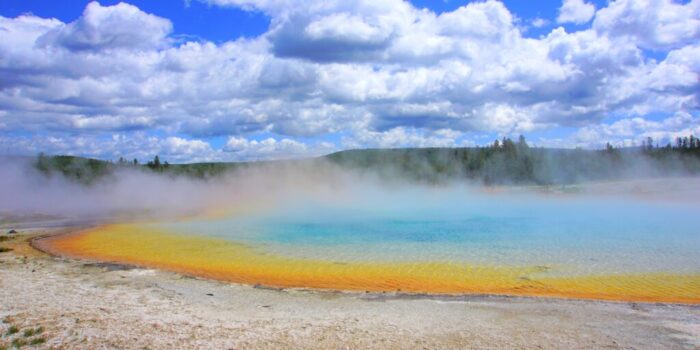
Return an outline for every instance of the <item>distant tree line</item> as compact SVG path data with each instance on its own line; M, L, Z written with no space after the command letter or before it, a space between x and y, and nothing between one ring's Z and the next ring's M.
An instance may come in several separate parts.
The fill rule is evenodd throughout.
M69 179L75 180L79 182L89 184L102 177L113 174L116 169L122 168L147 169L158 172L168 171L171 166L167 161L161 163L159 156L155 156L153 160L148 161L146 165L140 165L138 159L134 158L131 162L122 156L115 162L71 156L46 156L43 152L37 156L35 167L42 173L48 176L59 173Z
M653 140L648 138L642 147L627 147L617 148L608 143L603 150L559 149L530 147L522 135L515 141L506 137L485 147L449 148L424 148L351 150L338 152L326 157L330 160L344 167L375 172L386 178L407 178L420 181L439 182L465 178L487 184L564 184L596 180L658 176L700 174L700 143L697 137L691 136L676 139L676 145L654 146Z
M112 167L111 163L100 160L69 156L47 156L43 153L40 153L37 158L35 166L41 173L50 176L55 173L59 173L69 179L75 180L82 183L91 183L98 179L112 173Z
M117 164L120 166L128 166L126 165L138 166L139 164L139 163L138 159L134 158L132 161L128 161L127 159L123 157L119 157Z
M153 160L149 160L146 165L146 167L152 170L160 171L168 169L170 165L168 161L161 163L160 159L158 155L156 155ZM128 161L125 157L119 157L118 162L117 160L117 165L124 167L125 166L139 166L139 161L135 157L132 161Z
M514 141L506 136L484 147L379 149L350 150L338 152L319 158L296 161L297 164L315 166L320 162L327 161L349 170L374 173L386 179L400 179L436 183L446 181L463 180L476 181L488 184L565 184L586 181L677 175L700 175L700 139L689 134L663 146L656 144L652 138L647 138L639 147L615 147L608 142L603 150L561 149L531 147L523 136ZM170 164L156 156L142 166L136 158L130 161L122 157L115 163L93 159L67 156L47 156L40 154L35 165L44 174L61 173L68 178L87 183L114 173L115 169L126 167L151 171L169 176L186 176L196 178L210 178L238 168L259 166L264 163L212 163Z

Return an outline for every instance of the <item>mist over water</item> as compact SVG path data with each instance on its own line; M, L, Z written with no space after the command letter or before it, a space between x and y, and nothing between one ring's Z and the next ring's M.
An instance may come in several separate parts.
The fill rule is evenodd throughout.
M172 176L134 168L120 168L92 183L87 184L65 178L59 172L47 176L37 171L31 159L7 159L0 171L0 212L13 215L42 214L70 217L95 217L106 221L115 220L122 221L168 219L173 220L215 212L246 210L273 202L278 203L305 195L316 197L336 196L337 191L353 191L354 183L359 183L352 176L330 165L307 167L291 165L261 165L250 169L233 172L210 179L201 179L182 176Z
M294 204L286 203L253 215L161 224L155 226L186 234L195 234L247 243L277 254L307 259L330 260L345 263L364 261L431 261L510 266L537 265L555 265L561 273L654 272L700 273L700 238L695 231L700 221L694 213L698 209L697 205L681 202L598 197L522 194L488 194L461 187L454 188L390 191L350 202L301 199Z
M698 193L700 180L689 178L558 187L484 187L474 183L454 182L434 185L381 178L320 162L291 165L266 165L207 180L166 176L126 168L88 187L55 175L48 177L39 174L27 162L17 161L2 169L0 209L3 215L42 214L73 218L94 218L100 222L139 222L146 226L182 234L221 238L250 245L264 252L302 259L315 259L349 263L365 261L442 262L503 266L547 266L552 274L599 274L645 272L700 273L700 236L696 232L700 224Z

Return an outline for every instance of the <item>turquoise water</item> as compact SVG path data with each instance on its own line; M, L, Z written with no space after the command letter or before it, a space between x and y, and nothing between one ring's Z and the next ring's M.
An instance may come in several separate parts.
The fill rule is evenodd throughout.
M295 257L343 262L372 261L439 261L494 265L541 265L551 267L554 274L649 272L697 273L700 269L700 217L697 203L624 199L608 197L567 197L532 195L480 195L459 192L442 194L410 193L392 193L373 196L370 201L297 199L282 201L276 206L252 215L219 219L160 224L159 226L180 232L227 239L251 245L272 253Z

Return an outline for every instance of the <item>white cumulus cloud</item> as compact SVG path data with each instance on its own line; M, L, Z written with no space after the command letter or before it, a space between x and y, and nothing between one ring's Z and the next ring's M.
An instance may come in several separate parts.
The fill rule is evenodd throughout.
M172 22L125 3L107 7L91 2L80 17L71 23L29 15L0 19L0 135L6 144L5 152L41 150L68 153L91 150L91 154L111 157L119 146L140 157L139 142L149 154L168 151L174 160L283 158L318 154L338 148L386 146L463 145L468 135L529 133L559 128L578 129L609 124L611 120L646 118L650 115L696 114L700 108L699 0L679 3L668 0L617 0L598 10L584 1L564 1L559 20L583 24L571 33L561 26L535 39L523 34L519 20L500 0L473 2L440 14L397 0L324 1L250 0L210 0L211 5L234 6L270 16L270 29L260 36L223 42L172 40ZM213 136L230 141L214 149L209 141ZM141 135L117 142L112 135ZM77 134L89 148L70 141ZM333 146L319 141L333 139Z
M595 13L595 5L589 3L584 0L563 0L562 6L560 7L557 19L557 23L569 23L582 24L590 21L593 17Z

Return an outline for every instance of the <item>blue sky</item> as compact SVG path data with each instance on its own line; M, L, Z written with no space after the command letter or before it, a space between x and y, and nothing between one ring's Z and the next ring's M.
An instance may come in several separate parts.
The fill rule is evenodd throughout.
M220 43L229 40L234 40L242 36L252 37L262 34L266 31L270 23L270 18L260 11L246 11L240 8L215 6L199 1L170 1L136 0L127 2L136 6L142 10L168 19L174 23L174 35L192 36ZM67 23L76 20L82 13L88 1L67 0L58 2L39 0L4 0L0 5L0 15L7 17L15 17L29 12L41 17L53 17ZM539 18L552 19L556 18L561 2L552 0L533 2L508 0L503 2L513 14L524 20ZM437 13L450 12L468 3L470 1L456 1L414 0L410 2L417 8L426 8ZM537 36L548 33L546 29L531 28L528 32L529 35ZM119 4L120 0L103 0L99 3L105 6ZM603 1L590 1L600 7L606 3ZM568 27L575 27L575 25L564 24Z
M489 144L496 138L523 135L540 146L598 148L606 142L631 146L650 136L664 144L676 136L700 133L698 110L700 90L700 1L642 0L592 1L423 1L379 0L297 2L286 0L99 1L73 1L3 0L0 7L0 125L0 154L72 154L110 159L121 156L144 159L156 154L176 162L219 160L226 161L307 157L349 148L449 146L453 147Z
M162 17L167 18L173 23L174 29L173 34L213 41L219 43L236 39L242 36L252 37L264 33L269 25L269 18L260 12L248 11L230 7L224 8L197 1L186 2L177 0L173 1L148 1L126 1L144 11ZM41 17L53 17L67 23L78 19L82 13L88 1L69 0L65 1L23 0L7 0L0 3L0 16L13 17L29 12ZM122 1L103 0L99 2L104 6L115 5Z

